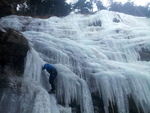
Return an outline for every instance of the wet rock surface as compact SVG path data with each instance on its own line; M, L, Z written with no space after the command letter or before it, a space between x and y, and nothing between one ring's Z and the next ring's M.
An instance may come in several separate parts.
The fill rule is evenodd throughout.
M0 84L5 87L6 86L8 85L8 75L13 75L20 76L23 74L24 70L24 61L27 54L28 48L29 50L28 42L24 36L20 33L19 32L12 29L2 29L4 30L0 30ZM10 73L11 71L11 74Z

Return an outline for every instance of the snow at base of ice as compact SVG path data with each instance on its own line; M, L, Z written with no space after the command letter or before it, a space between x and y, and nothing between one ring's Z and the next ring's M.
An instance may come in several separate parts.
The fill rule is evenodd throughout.
M120 113L129 113L128 95L132 96L138 108L141 106L144 112L145 113L150 112L150 66L150 62L140 61L140 56L139 51L144 48L145 49L150 50L150 18L136 17L119 13L107 11L104 10L92 15L75 15L73 14L63 18L52 17L47 19L42 19L12 15L4 18L0 19L0 25L21 31L28 40L31 48L27 55L22 90L23 94L20 96L21 100L20 104L24 106L18 107L23 110L21 113L53 113L52 110L56 113L71 113L70 103L75 100L80 105L81 113L94 113L91 95L91 92L99 91L99 96L103 98L105 112L109 113L108 109L109 101L117 105L118 111ZM58 74L56 82L57 90L57 96L51 96L47 93L50 89L47 72L41 70L43 64L48 62L55 66L58 70ZM65 108L57 104L57 100L64 103ZM1 100L1 102L8 98L4 96Z

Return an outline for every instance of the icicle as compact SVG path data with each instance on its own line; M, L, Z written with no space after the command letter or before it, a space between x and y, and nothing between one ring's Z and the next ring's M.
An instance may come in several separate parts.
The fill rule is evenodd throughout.
M90 92L87 85L85 81L81 79L73 73L67 68L62 65L54 65L57 67L59 74L57 80L57 99L61 101L62 102L64 102L67 107L71 102L76 101L76 103L80 105L81 112L84 113L94 113L92 104L92 100L91 97Z
M52 17L48 19L34 19L30 17L26 17L10 16L0 19L0 25L13 28L22 31L24 36L28 39L32 49L28 53L26 60L25 71L23 80L24 80L23 88L22 89L23 93L21 97L23 101L21 101L21 110L23 109L22 113L29 112L43 112L50 113L54 110L59 113L64 111L58 105L57 107L55 98L49 96L46 91L50 89L50 86L48 82L48 77L45 72L41 72L42 65L46 62L54 64L58 68L57 89L57 100L64 103L66 108L68 108L70 103L75 101L80 107L82 113L94 113L91 96L91 93L98 92L104 103L105 112L108 113L109 111L108 107L111 101L112 107L115 103L119 113L129 113L129 104L128 97L130 94L138 109L142 109L144 113L150 112L150 75L150 66L149 61L140 61L140 56L139 52L143 49L150 50L150 33L149 20L143 17L140 18L124 14L102 10L95 14L86 16L82 15L72 15L62 18ZM4 103L7 98L13 98L13 96L9 96L3 95L0 102ZM54 109L50 107L52 106L51 99L54 104ZM14 104L11 99L8 105ZM71 112L70 109L65 111L66 112ZM118 20L116 23L114 18ZM25 95L27 91L29 95ZM29 103L33 101L33 105ZM14 101L18 101L15 98ZM42 106L43 102L45 106ZM15 111L18 108L14 108ZM29 108L27 112L27 108Z

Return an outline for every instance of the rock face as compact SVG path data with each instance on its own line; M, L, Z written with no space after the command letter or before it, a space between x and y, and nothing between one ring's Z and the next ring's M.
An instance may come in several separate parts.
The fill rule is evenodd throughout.
M92 97L94 108L94 113L105 113L103 101L101 97L100 98L97 92L96 93L92 93ZM128 95L129 109L129 113L138 113L138 108L137 108L133 98L131 95ZM118 113L118 112L117 108L116 103L113 103L109 101L109 108L108 106L109 113ZM140 113L144 113L140 107L139 109Z
M17 75L21 75L23 73L24 69L24 59L26 56L27 52L29 48L28 45L28 41L24 38L26 37L23 37L20 33L16 31L11 29L7 29L6 32L0 30L0 68L1 74L7 73L6 72L6 68L10 67L9 68L9 70L13 70L13 73Z

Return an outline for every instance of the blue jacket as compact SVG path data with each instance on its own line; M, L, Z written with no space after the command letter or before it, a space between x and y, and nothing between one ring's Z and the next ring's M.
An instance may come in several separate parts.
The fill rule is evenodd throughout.
M42 69L42 70L46 69L49 74L50 72L50 76L51 75L57 76L57 69L51 65L49 64L45 64L43 68Z

